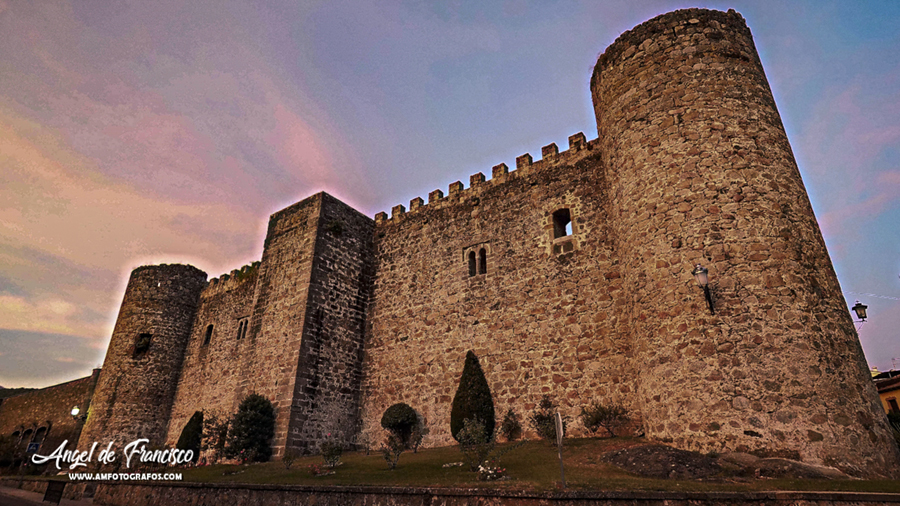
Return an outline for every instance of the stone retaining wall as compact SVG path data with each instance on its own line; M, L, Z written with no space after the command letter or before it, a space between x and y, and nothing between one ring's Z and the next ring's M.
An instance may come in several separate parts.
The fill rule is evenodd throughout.
M106 506L164 506L178 504L189 504L193 506L218 506L225 504L236 506L265 505L269 506L307 504L320 506L339 505L453 506L472 505L530 505L588 506L648 505L689 506L731 504L744 505L847 506L889 505L900 504L900 494L881 493L772 491L740 493L734 492L639 492L587 491L543 493L523 491L386 487L321 487L262 485L216 485L191 483L167 484L102 483L98 485L94 497L94 504ZM38 480L26 480L18 487L15 479L2 479L0 485L38 491L43 491L46 485ZM66 491L65 498L75 498L71 492L83 490L86 484L70 484Z

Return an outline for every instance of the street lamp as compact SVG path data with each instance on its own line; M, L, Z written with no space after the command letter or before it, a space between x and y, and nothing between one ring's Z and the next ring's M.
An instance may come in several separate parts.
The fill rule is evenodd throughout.
M708 283L708 269L703 267L701 264L697 264L693 271L691 272L698 284L704 291L705 297L711 314L715 314L712 300Z

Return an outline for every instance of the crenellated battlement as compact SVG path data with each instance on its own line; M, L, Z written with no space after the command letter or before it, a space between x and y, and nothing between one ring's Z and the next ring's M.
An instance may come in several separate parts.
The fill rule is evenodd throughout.
M203 298L216 295L232 290L249 282L255 281L260 263L260 261L255 261L238 269L234 269L228 273L215 278L210 279L202 294Z
M504 162L491 167L491 179L486 179L484 174L479 172L470 176L469 187L465 188L461 180L449 184L447 196L439 189L429 192L427 204L420 196L411 200L408 209L402 203L392 207L390 216L385 212L378 212L374 218L377 226L400 222L409 214L448 207L464 202L472 196L498 185L504 184L524 175L549 169L562 164L570 164L589 154L594 154L595 147L598 146L597 139L587 141L584 133L580 132L568 137L569 148L561 153L556 144L552 143L541 148L542 159L535 161L528 152L516 158L516 169L512 172Z

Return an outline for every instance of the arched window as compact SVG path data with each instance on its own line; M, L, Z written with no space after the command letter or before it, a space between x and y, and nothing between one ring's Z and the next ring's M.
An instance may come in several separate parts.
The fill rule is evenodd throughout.
M29 429L25 430L20 441L19 445L23 448L27 448L27 446L31 441L31 439L33 435L33 431L32 429Z
M210 343L213 331L213 325L211 324L207 326L204 340L203 345L207 345Z
M32 443L36 443L38 444L42 443L46 435L47 431L47 427L40 427L35 433L32 439Z
M486 274L487 271L486 250L485 248L481 248L479 252L479 257L478 274Z
M476 255L474 251L470 251L468 256L469 268L469 276L471 277L476 275Z

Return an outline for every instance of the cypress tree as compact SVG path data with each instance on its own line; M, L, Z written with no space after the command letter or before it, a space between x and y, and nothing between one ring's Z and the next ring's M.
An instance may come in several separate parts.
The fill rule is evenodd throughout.
M463 428L465 419L478 419L484 426L486 436L489 440L493 434L495 423L494 407L489 386L475 354L470 350L467 354L459 386L452 402L451 415L451 435L458 440L458 434Z
M202 439L203 419L203 415L202 411L196 411L184 427L175 448L186 450L193 450L193 455L192 462L196 462L199 456Z

